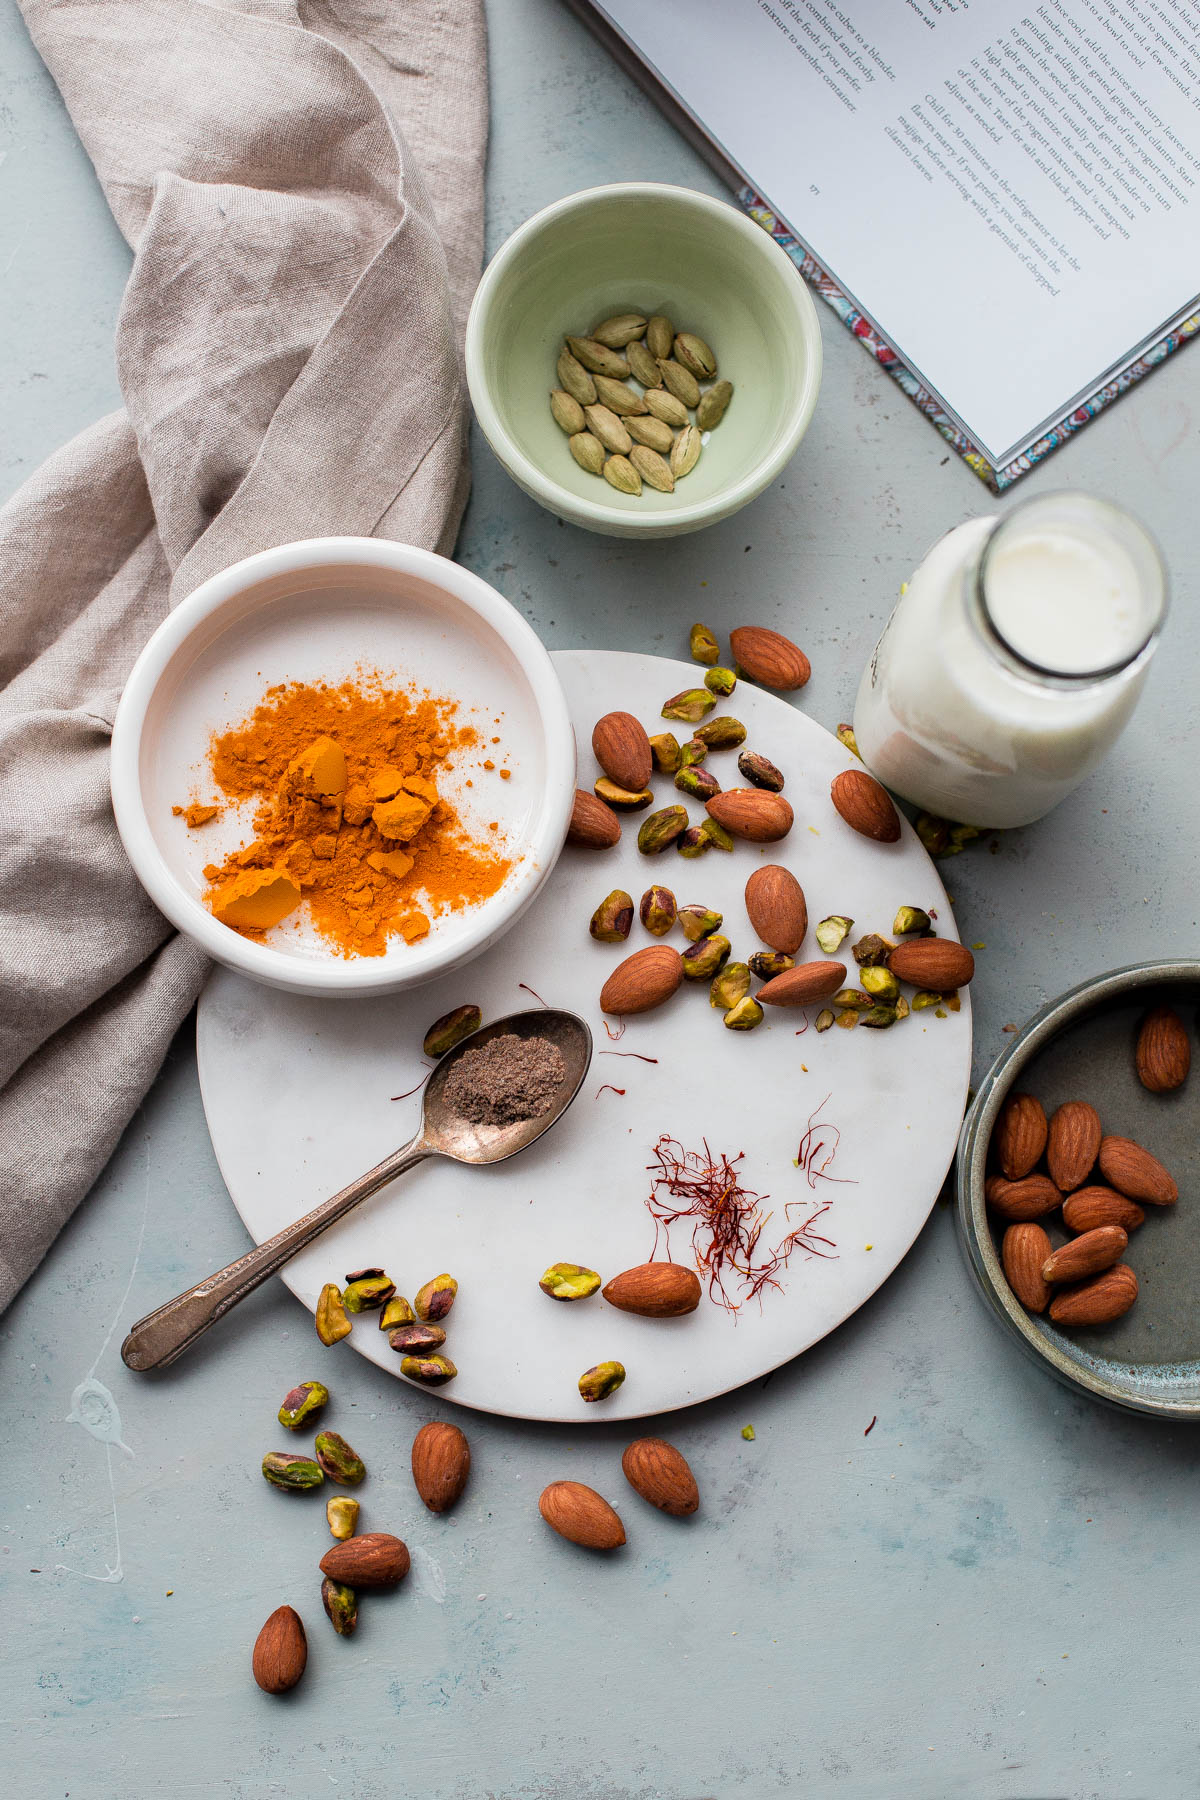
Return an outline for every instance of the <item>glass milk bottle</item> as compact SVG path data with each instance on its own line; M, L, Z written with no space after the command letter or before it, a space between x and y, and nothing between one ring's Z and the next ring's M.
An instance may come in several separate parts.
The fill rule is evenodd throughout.
M1101 761L1127 722L1142 689L1167 606L1167 577L1157 545L1137 522L1115 506L1083 494L1060 492L1020 503L1004 515L967 520L935 543L917 568L884 630L860 685L853 719L858 746L866 765L887 787L932 813L979 827L1015 827L1043 817Z

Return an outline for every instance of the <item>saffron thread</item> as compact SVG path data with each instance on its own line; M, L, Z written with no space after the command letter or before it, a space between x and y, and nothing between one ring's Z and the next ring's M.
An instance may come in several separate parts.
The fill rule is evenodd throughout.
M618 1095L623 1097L626 1093L626 1089L614 1086L611 1084L604 1084L598 1089L594 1098L598 1099L603 1092L607 1091L611 1091Z
M549 1010L547 1002L534 990L524 982L518 982L518 988L525 991L538 1001L540 1005Z
M648 1056L641 1053L608 1051L601 1050L598 1054L634 1058L650 1064L658 1064L659 1058Z
M841 1131L828 1121L819 1119L819 1115L832 1096L828 1094L810 1115L795 1158L795 1166L802 1172L810 1189L815 1189L819 1179L842 1184L854 1184L851 1178L840 1178L829 1173L830 1166L836 1157L841 1139Z
M433 1071L431 1066L427 1072L416 1085L403 1093L391 1097L392 1101L397 1101L409 1097L421 1089L428 1081Z

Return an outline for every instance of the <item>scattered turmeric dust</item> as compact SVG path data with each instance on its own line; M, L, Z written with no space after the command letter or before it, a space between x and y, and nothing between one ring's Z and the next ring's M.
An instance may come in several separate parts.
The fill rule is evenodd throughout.
M295 683L272 687L242 725L212 737L209 756L215 784L230 801L256 799L254 841L203 871L211 886L206 898L216 918L255 939L303 902L317 930L343 956L382 955L394 934L410 944L429 934L433 917L481 902L499 890L512 864L494 845L475 843L438 787L438 774L453 767L452 755L479 742L474 729L456 725L453 701L387 688L381 677L364 675L340 685Z

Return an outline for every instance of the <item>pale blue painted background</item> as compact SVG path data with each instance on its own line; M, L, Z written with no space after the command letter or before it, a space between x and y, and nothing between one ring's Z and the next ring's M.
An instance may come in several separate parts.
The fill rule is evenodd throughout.
M435 1409L352 1356L318 1358L306 1314L278 1287L260 1293L200 1352L157 1381L127 1377L110 1342L96 1372L117 1394L134 1459L113 1462L125 1580L89 1582L114 1556L104 1450L64 1418L119 1309L122 1325L246 1245L207 1146L189 1028L97 1190L0 1327L5 1405L1 1707L9 1736L5 1773L32 1800L353 1795L358 1800L682 1800L802 1794L808 1800L1181 1800L1197 1792L1199 1434L1136 1422L1067 1397L997 1334L969 1289L944 1207L886 1290L832 1339L766 1383L668 1423L700 1475L704 1514L680 1525L622 1498L619 1430L572 1432L465 1417L477 1460L468 1499L441 1522L416 1504L406 1469L413 1426ZM676 543L633 548L559 526L513 488L481 445L460 556L508 595L552 643L678 651L691 618L777 620L804 641L816 670L804 704L827 725L848 714L859 670L900 581L937 532L990 504L985 491L832 318L824 318L827 378L804 450L776 489L723 528ZM1160 533L1176 573L1175 613L1141 713L1110 764L1050 820L950 866L964 937L987 942L976 989L979 1072L1002 1045L1001 1027L1084 975L1130 959L1196 948L1196 509L1200 352L1186 351L1020 490L1068 484L1123 497ZM7 0L0 37L0 487L9 492L63 439L118 403L110 340L128 259L55 93ZM716 182L555 0L492 0L491 245L545 201L594 181L651 176L718 190ZM373 1468L364 1505L443 1565L445 1605L411 1590L371 1603L352 1644L327 1632L308 1569L326 1545L321 1509L268 1492L256 1470L280 1396L293 1380L332 1366L340 1424ZM633 1543L605 1565L548 1536L533 1507L542 1484L575 1475L621 1498ZM310 1623L310 1675L289 1703L267 1701L248 1680L248 1650L261 1618L288 1599Z

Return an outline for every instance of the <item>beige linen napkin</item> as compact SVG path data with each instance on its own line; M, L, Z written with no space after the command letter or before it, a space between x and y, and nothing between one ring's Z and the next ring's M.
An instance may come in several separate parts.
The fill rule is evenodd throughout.
M200 988L205 961L153 908L130 870L113 825L107 786L109 730L125 677L142 645L169 608L215 570L267 546L325 533L373 534L449 551L467 493L460 335L481 259L487 51L479 0L23 0L28 28L59 87L135 258L118 325L116 359L127 411L99 422L46 464L0 513L0 1307L8 1303L101 1170Z

